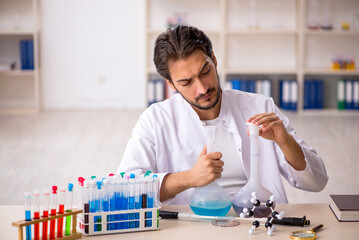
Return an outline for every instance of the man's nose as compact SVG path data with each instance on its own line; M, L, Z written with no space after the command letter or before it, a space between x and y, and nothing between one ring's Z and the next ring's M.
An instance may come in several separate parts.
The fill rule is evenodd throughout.
M202 94L206 94L208 89L207 83L206 85L203 81L202 82L199 78L196 82L196 87L197 93L198 95Z

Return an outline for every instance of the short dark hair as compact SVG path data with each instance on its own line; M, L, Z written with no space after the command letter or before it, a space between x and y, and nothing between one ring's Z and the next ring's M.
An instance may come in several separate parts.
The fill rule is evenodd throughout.
M208 56L213 60L212 48L212 44L210 40L206 34L202 31L195 27L191 26L186 26L180 25L175 27L169 28L158 36L155 42L154 53L153 59L157 72L163 77L168 80L172 81L169 71L169 61L171 60L175 61L186 58L197 49L202 50Z

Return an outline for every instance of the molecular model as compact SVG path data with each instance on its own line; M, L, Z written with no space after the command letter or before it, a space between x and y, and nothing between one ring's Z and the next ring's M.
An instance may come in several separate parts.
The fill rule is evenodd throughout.
M244 208L242 213L240 215L241 218L245 218L247 216L252 217L254 220L251 229L249 230L249 234L254 234L255 229L259 227L260 226L260 222L256 219L254 217L254 212L255 208L261 206L259 205L263 205L271 209L271 217L266 218L262 218L262 220L266 221L264 226L268 229L267 233L270 237L272 235L276 228L272 223L273 219L276 218L280 220L282 219L285 213L282 210L279 214L277 211L274 211L273 206L275 201L275 197L276 196L272 195L269 200L264 203L262 203L257 199L256 194L255 192L252 192L252 197L250 200L253 205L253 208L249 210L248 208Z

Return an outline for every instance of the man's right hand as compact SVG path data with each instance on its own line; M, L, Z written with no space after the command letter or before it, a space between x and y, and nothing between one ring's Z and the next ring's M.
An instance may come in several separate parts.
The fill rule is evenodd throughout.
M205 186L206 185L221 177L223 170L224 163L221 159L222 155L220 152L212 152L208 154L206 145L202 150L202 151L197 160L197 161L192 169L181 172L170 173L165 176L162 182L160 192L160 201L162 202L174 197L178 194L190 188Z
M220 160L222 157L222 153L218 152L212 152L207 154L207 146L204 146L193 168L189 172L190 179L189 180L191 187L199 187L204 186L208 184L221 177L221 173L223 172L224 161Z

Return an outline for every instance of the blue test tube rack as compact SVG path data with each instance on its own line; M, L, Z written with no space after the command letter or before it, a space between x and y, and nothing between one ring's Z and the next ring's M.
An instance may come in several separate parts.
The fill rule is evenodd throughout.
M83 213L83 215L88 215L89 223L83 223L84 216L78 216L78 220L81 226L88 226L88 233L84 232L84 227L80 230L85 236L97 235L118 233L135 232L142 231L159 230L159 207L155 207L153 208L149 208L135 209L115 211L97 212L91 213ZM116 216L130 216L127 214L138 214L140 219L134 219L116 218ZM151 227L145 222L152 221ZM99 218L102 221L98 221ZM101 224L101 227L97 226ZM116 220L121 219L123 220ZM148 217L151 216L151 218Z

